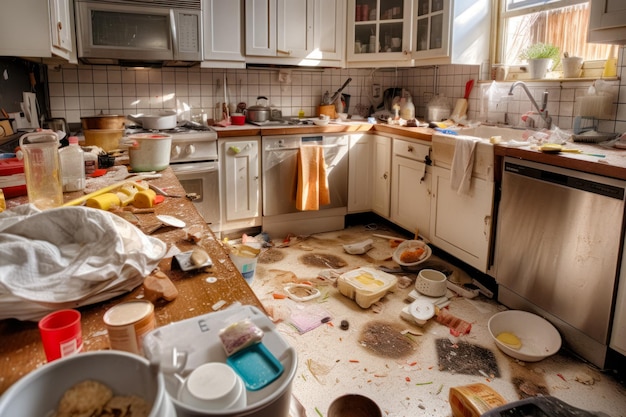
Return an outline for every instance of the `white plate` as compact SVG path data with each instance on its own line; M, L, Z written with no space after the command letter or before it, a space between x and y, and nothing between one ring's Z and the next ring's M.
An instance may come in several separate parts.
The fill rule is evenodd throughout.
M179 228L182 228L186 226L185 222L175 217L168 215L156 215L157 219L166 225Z

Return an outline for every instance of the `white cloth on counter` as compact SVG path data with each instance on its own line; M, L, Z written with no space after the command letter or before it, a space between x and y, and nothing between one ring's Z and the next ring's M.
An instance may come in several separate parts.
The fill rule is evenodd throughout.
M478 138L467 136L457 136L455 142L455 149L452 162L450 183L453 190L456 190L459 195L468 195L471 185L471 180L474 163L476 146L480 139Z
M133 225L120 217L109 212L85 207L63 207L41 211L32 205L23 205L0 214L0 319L15 318L22 320L37 320L49 312L60 308L74 308L103 301L130 291L141 284L145 276L149 275L166 253L166 244L160 240L146 235Z

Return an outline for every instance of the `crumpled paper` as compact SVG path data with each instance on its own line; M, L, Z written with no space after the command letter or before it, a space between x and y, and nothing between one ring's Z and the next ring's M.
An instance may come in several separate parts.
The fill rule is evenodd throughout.
M0 319L15 318L22 320L37 320L51 311L64 308L74 308L103 301L125 293L139 286L145 277L155 268L166 253L166 244L160 240L146 235L133 225L120 217L108 212L85 207L63 207L41 211L32 205L23 205L0 214Z

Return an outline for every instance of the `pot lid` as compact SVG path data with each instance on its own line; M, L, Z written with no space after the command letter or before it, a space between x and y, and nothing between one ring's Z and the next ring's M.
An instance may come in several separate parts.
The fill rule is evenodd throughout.
M246 108L247 111L269 111L272 109L268 106L256 105L254 105Z

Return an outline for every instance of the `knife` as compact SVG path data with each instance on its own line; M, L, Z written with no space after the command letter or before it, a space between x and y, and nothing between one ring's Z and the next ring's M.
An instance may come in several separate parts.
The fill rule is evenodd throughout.
M330 102L331 104L335 102L344 88L351 82L352 78L348 78L345 82L333 95L330 100Z

